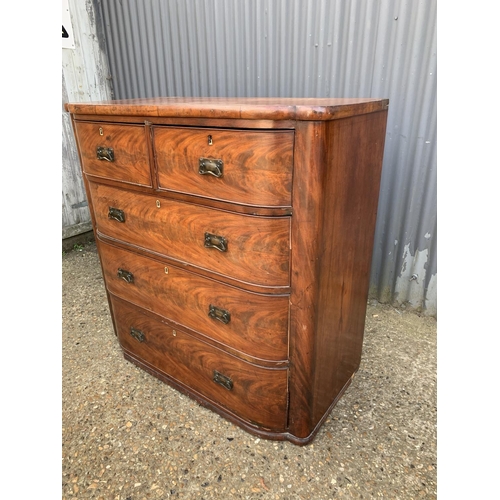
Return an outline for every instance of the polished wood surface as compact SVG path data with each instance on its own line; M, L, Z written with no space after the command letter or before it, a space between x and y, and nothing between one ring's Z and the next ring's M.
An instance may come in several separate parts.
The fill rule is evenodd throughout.
M388 105L388 99L366 98L219 98L209 97L205 98L189 97L164 97L83 103L68 103L64 106L70 113L77 114L125 115L132 116L154 117L207 118L289 120L329 120L364 114L387 109Z
M153 127L154 135L154 145L159 189L164 189L249 205L272 206L291 206L294 131L261 131L179 128L175 127ZM200 158L222 161L220 178L208 173L200 176L199 169Z
M92 122L88 134L77 134L89 204L114 324L126 358L257 436L305 445L310 442L354 377L361 359L364 325L388 107L387 99L261 99L164 98L66 105L71 112L76 131ZM141 158L118 174L89 167L90 156L95 155L95 127L110 130L142 130L141 139L117 140L116 132L108 143L120 148L135 148ZM223 159L226 169L220 178L199 175L199 158ZM213 381L214 370L219 371L235 385L230 390ZM146 331L144 341L129 334L131 327ZM213 234L208 241L225 251L205 247L205 233ZM131 283L117 269L133 273ZM110 218L110 207L123 212Z
M108 179L113 179L146 186L152 186L149 157L144 126L78 122L74 125L79 145L83 171L87 174ZM114 153L114 161L99 160L96 153L97 147L112 148Z
M287 360L288 348L288 295L267 295L253 293L199 276L176 266L165 266L164 262L140 256L133 252L114 247L99 241L99 252L108 289L111 293L187 327L255 358L278 361ZM210 305L229 312L230 318L228 324L209 316ZM118 277L118 269L124 269L133 274L134 282L130 283Z
M316 345L316 326L318 311L318 285L319 275L323 270L317 256L321 250L319 238L324 201L323 181L327 158L325 131L324 122L299 122L296 129L295 164L306 167L294 169L294 184L293 199L294 213L292 219L292 261L290 309L290 392L289 429L294 436L305 440L314 428L311 407L314 384L313 374L315 369L314 356Z
M313 424L318 422L331 405L335 396L348 382L359 367L361 356L374 236L384 145L386 113L380 112L329 123L326 131L328 158L324 179L324 191L330 194L329 200L325 201L319 237L321 251L319 255L321 270L318 274L318 309L316 331L316 349L314 355L314 365L321 368L315 370L312 415Z
M97 232L169 256L181 262L205 269L212 272L214 276L218 274L229 275L246 283L252 283L261 286L289 286L290 224L289 217L258 217L242 215L140 194L130 195L129 191L91 182L90 189L96 220ZM227 252L205 246L205 236L207 232L227 239ZM125 213L125 222L121 223L108 217L109 207L118 208Z
M243 419L266 430L284 431L286 422L286 401L287 369L268 369L239 359L194 338L180 329L172 329L155 320L140 310L122 301L111 298L116 320L118 338L123 349L132 353L161 372L183 383L192 390L236 413ZM229 389L214 382L214 370L231 380L233 388ZM141 342L131 335L131 328L141 331L144 336Z

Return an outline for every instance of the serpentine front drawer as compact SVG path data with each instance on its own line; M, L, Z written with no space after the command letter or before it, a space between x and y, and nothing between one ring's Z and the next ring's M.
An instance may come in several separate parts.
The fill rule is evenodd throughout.
M227 411L235 414L252 425L258 426L266 430L283 432L286 424L287 384L288 369L272 369L258 366L240 359L195 338L178 328L171 328L142 311L116 298L111 298L116 320L118 338L122 347L126 353L193 391L211 402L219 404Z
M169 320L212 339L219 343L256 360L286 361L288 354L288 331L289 295L274 295L253 293L206 278L172 265L166 266L164 262L139 255L134 252L100 242L100 257L108 290L115 295L164 317Z
M243 282L263 287L288 287L290 280L289 266L290 254L290 217L259 217L228 212L139 193L135 193L102 184L90 183L90 192L95 214L97 231L102 235L117 239L177 260L194 268L201 268L215 275L224 275Z
M188 127L153 127L154 143L159 188L242 204L266 206L291 206L294 131L261 131L214 129L195 129Z

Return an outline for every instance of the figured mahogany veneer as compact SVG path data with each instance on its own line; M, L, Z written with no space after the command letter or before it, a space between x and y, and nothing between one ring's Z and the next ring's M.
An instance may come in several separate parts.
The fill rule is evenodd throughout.
M161 321L153 319L145 313L124 302L112 297L111 301L115 314L118 337L125 352L138 358L165 376L190 387L196 394L224 407L228 411L233 412L262 429L281 432L285 431L286 419L287 370L266 368L241 360L205 343L178 329L167 328ZM230 380L231 390L214 381L214 371Z
M93 223L115 330L125 358L252 433L269 439L288 440L301 446L311 441L355 374L360 363L388 105L388 99L160 98L65 105L72 116Z
M146 139L146 133L144 125L118 125L98 123L87 123L81 122L75 124L75 133L80 144L81 164L85 173L103 178L119 180L124 182L148 186L152 186L151 175L149 161L148 145ZM109 149L113 150L113 161L98 159L97 148ZM105 151L101 154L104 156Z
M293 168L293 131L260 131L163 127L154 127L154 144L158 176L158 188L250 205L291 207L292 172ZM218 177L209 171L199 176L199 158L223 159Z
M192 204L174 201L137 193L132 197L128 191L100 184L90 183L90 191L93 202L97 230L99 234L127 242L204 269L263 287L268 286L288 287L290 282L289 270L290 252L290 217L258 217L232 213ZM206 233L224 238L225 244L219 248L206 246ZM120 209L125 219L123 223L109 217L109 207Z
M227 346L253 357L276 361L288 359L288 313L289 299L288 295L268 295L258 294L217 282L171 265L165 266L164 262L141 256L131 252L101 242L100 255L105 279L110 292L130 302L168 318L172 321L208 336ZM225 323L216 317L209 316L210 305L229 313L229 321ZM118 276L118 269L125 270L133 275L132 283Z

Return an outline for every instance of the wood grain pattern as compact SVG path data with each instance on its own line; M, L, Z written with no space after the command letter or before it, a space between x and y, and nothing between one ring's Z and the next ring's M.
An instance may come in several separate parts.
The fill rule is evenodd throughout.
M83 103L67 103L65 107L67 111L76 114L89 114L142 116L147 117L151 116L203 118L294 120L329 120L374 112L388 109L388 99L366 98L224 98L209 97L205 98L191 97L162 97Z
M175 336L171 329L123 301L112 298L118 337L122 348L147 362L158 370L200 393L213 402L229 409L251 424L268 430L283 431L285 427L287 392L287 369L269 369L248 363L215 348L196 339L179 329L175 330ZM232 380L233 388L229 390L213 381L214 369ZM130 334L130 327L140 330L144 335L144 340L140 342Z
M299 438L306 439L313 431L312 398L314 387L314 361L316 324L318 309L318 275L323 271L318 260L318 252L320 248L319 238L324 200L322 186L327 159L325 125L321 122L298 122L296 131L293 200L294 214L292 218L292 260L290 329L290 393L289 432Z
M290 217L256 217L232 213L136 193L132 197L128 191L90 182L90 191L95 212L97 231L105 235L146 248L200 268L262 286L280 286L287 287L289 283ZM225 237L228 241L226 253L205 246L205 232ZM125 223L120 223L107 217L110 206L123 210L125 214ZM160 208L156 203L158 199Z
M360 363L370 269L384 142L386 111L317 125L302 123L296 129L296 168L294 174L294 213L292 227L292 271L290 365L290 404L289 429L292 434L307 441L312 438L329 411L350 382ZM298 165L315 165L304 172Z
M147 186L152 186L148 148L144 126L107 124L100 123L74 122L75 131L79 145L80 154L83 171L94 176ZM97 159L96 150L98 146L113 148L115 158L113 162ZM101 127L103 136L100 132Z
M202 277L174 266L168 266L168 274L165 273L165 263L99 242L99 249L107 290L116 295L209 337L236 350L241 351L255 358L277 361L287 360L288 348L288 296L255 294ZM208 316L210 304L230 312L230 322L225 324ZM135 283L128 283L116 275L119 267L133 273Z
M384 144L387 113L383 111L346 120L338 120L329 124L327 133L328 147L328 162L323 190L331 195L328 202L324 204L319 258L322 270L318 277L318 310L316 330L315 373L313 400L313 425L317 422L329 408L335 397L358 369L361 358L367 300Z
M102 123L117 123L142 124L146 121L154 125L185 126L189 127L193 126L198 127L246 129L260 129L275 130L286 129L293 130L295 127L296 120L253 119L247 118L243 119L227 118L197 118L194 125L193 118L178 116L174 117L164 116L118 115L82 114L72 114L73 118L78 121L98 121Z
M154 127L154 144L159 188L203 196L209 198L249 205L272 206L290 206L293 160L293 131L260 131L238 130L204 129L169 127ZM221 177L217 178L209 174L199 175L199 158L219 159L223 161L223 172ZM209 145L208 135L212 141Z

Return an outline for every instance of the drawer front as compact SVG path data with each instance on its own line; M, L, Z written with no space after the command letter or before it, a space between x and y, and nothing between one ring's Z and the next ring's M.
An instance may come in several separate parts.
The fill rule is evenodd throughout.
M165 267L163 263L99 242L100 255L107 288L111 293L145 308L209 337L236 350L257 358L275 361L287 360L288 348L288 317L289 299L288 295L266 295L249 292L208 279L174 266Z
M159 253L200 268L244 282L261 286L287 287L289 283L290 236L290 217L262 217L237 214L223 211L137 193L98 184L91 183L91 196L94 208L97 228L100 233Z
M286 421L287 381L287 369L270 369L257 366L238 359L179 330L173 330L134 307L118 299L112 298L112 302L118 337L123 349L214 402L226 408L249 422L270 430L284 430Z
M140 185L151 186L151 179L148 148L144 126L136 125L120 125L101 123L76 122L75 126L79 144L83 170L88 174L103 178L117 180Z
M291 206L291 196L294 131L261 131L154 127L154 144L158 175L159 188L221 200L257 206Z

